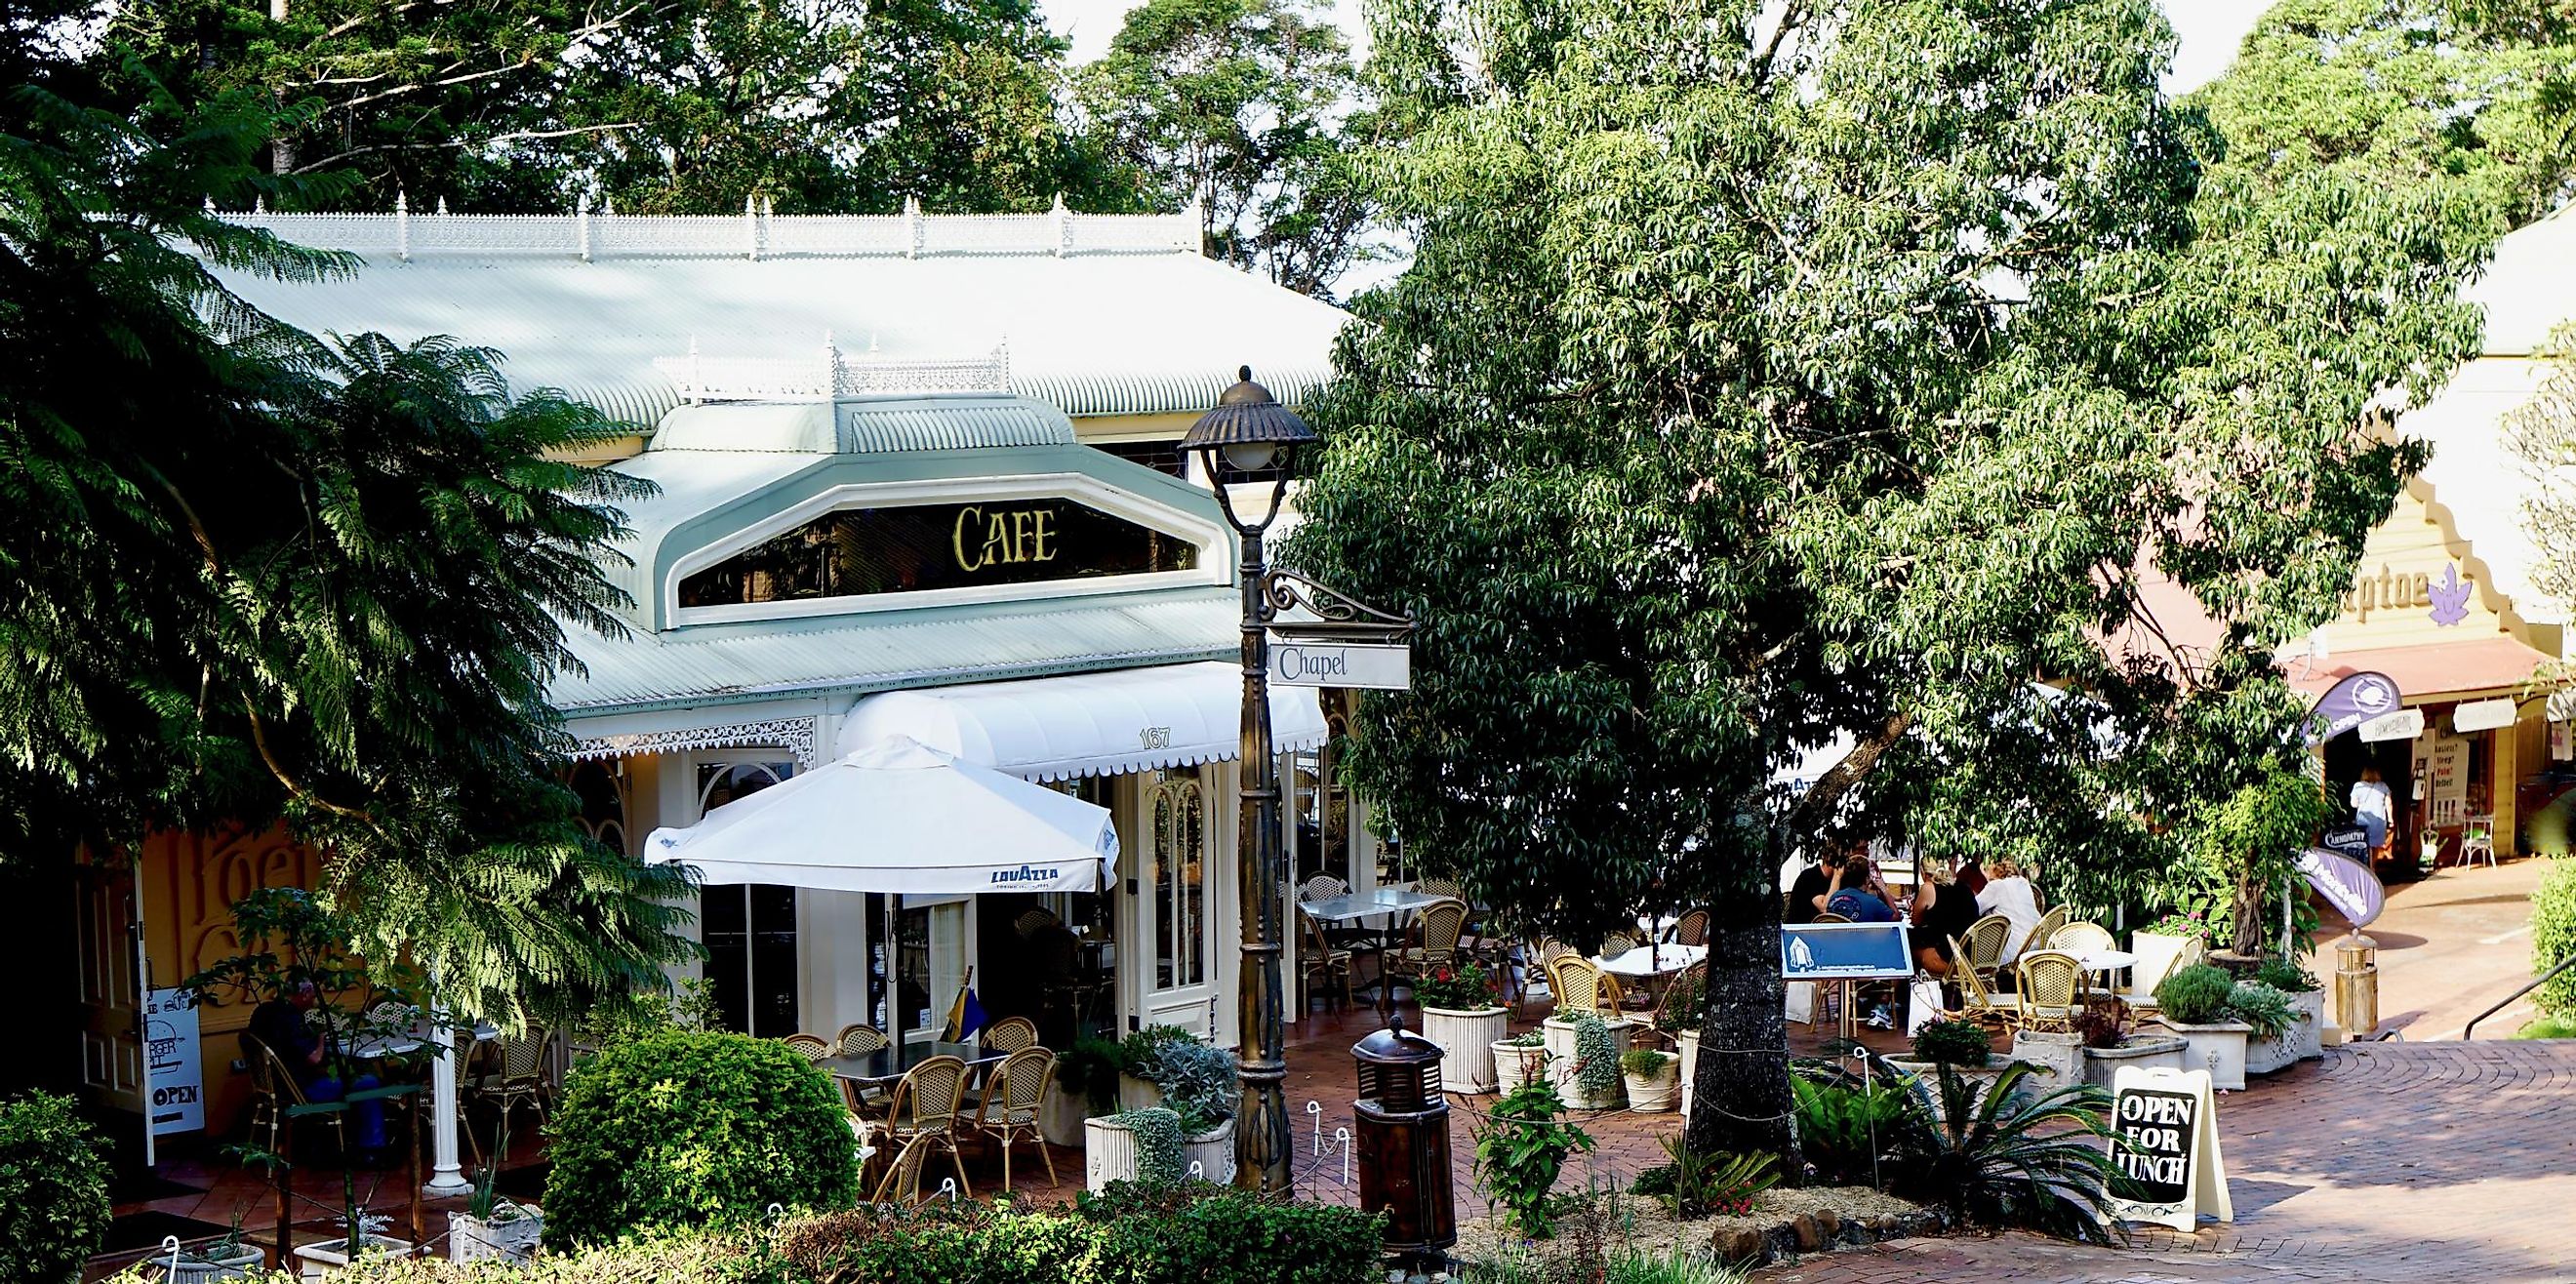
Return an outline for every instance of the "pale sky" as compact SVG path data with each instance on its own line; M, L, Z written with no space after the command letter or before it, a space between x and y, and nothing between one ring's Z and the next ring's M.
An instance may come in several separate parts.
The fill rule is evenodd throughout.
M2179 48L2166 84L2169 92L2184 93L2214 77L2230 61L2243 37L2265 6L2262 0L2163 0L2163 6L2179 37ZM1131 4L1130 0L1040 0L1056 32L1072 39L1074 61L1088 62L1104 52ZM1325 0L1337 20L1350 35L1357 50L1366 48L1359 0Z

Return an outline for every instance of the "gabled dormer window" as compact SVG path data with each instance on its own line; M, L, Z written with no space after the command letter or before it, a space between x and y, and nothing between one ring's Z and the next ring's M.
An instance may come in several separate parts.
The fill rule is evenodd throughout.
M1197 542L1060 496L838 509L679 579L677 604L684 609L1005 586L1196 570L1201 560Z

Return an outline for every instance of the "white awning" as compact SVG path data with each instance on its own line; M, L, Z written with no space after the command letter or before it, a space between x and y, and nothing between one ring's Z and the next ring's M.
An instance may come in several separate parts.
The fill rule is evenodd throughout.
M1051 781L1098 774L1118 774L1236 759L1240 754L1242 676L1238 665L1204 662L1015 681L972 684L881 693L861 699L842 723L837 742L843 753L901 734L969 762L1026 778ZM1273 744L1281 751L1317 749L1328 734L1314 688L1270 687Z

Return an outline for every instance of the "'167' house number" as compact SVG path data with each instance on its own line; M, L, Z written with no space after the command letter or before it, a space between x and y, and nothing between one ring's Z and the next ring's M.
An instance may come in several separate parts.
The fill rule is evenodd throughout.
M1140 746L1148 750L1169 748L1171 741L1171 728L1167 726L1142 728L1139 733Z

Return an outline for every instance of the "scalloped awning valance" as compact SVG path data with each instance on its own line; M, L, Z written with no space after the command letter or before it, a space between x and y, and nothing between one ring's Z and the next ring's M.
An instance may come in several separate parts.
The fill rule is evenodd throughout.
M844 754L901 734L961 759L1025 778L1048 781L1194 765L1239 758L1243 679L1239 667L1219 661L890 692L862 698L841 725L837 751ZM1273 687L1270 691L1273 742L1281 753L1321 747L1328 731L1314 689Z

